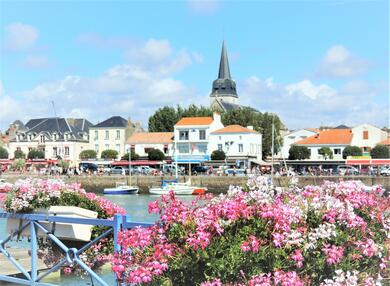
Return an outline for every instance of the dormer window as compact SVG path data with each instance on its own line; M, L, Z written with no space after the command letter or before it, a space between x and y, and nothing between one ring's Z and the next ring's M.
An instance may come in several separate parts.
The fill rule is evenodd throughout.
M57 139L57 134L55 133L54 132L53 137L54 141L58 140Z
M45 136L44 135L40 135L40 143L44 143L45 141Z

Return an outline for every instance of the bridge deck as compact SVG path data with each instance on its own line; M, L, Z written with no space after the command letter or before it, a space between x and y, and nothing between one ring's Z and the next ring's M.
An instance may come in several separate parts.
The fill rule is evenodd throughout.
M26 270L31 271L31 258L26 248L7 248L7 251L16 258L16 259ZM20 271L9 261L7 259L4 255L0 255L0 275L19 275ZM38 259L38 271L41 270L46 270L47 266L43 263L43 261Z

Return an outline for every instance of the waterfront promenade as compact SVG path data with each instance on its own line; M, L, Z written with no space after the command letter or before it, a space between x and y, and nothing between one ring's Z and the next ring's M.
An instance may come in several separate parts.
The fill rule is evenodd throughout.
M82 187L89 192L101 193L105 187L114 187L116 182L124 182L130 178L119 175L106 175L98 176L92 175L70 176L61 176L33 175L28 173L20 174L5 173L0 176L8 182L12 183L19 179L31 177L48 178L60 178L69 183L80 183ZM298 186L313 185L320 185L325 181L332 181L337 182L343 180L361 180L366 186L378 185L382 185L389 193L390 189L390 181L388 177L378 176L298 176ZM210 193L226 193L230 185L236 185L241 186L247 183L247 176L192 176L191 178L193 185L202 186L207 187ZM139 186L140 193L147 194L150 187L159 186L163 179L172 179L175 177L165 176L132 176L132 184ZM274 184L279 187L284 187L288 185L290 178L286 177L274 177ZM189 176L180 176L178 181L183 182L188 180Z

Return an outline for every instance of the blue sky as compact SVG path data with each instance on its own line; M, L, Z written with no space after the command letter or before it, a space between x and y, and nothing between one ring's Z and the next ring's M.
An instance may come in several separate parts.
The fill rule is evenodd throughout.
M389 125L389 44L389 6L386 0L361 1L343 0L313 1L93 1L0 1L0 130L4 130L12 120L54 116L51 101L55 102L57 114L61 116L84 117L95 123L113 115L129 117L147 127L147 119L159 107L166 105L210 104L208 98L212 81L216 78L222 40L227 44L231 73L237 83L240 102L258 109L277 113L289 129L327 125L370 123L381 127Z

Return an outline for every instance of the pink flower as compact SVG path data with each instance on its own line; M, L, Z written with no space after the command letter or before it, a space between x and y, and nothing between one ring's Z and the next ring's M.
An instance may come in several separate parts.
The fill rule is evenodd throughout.
M291 260L292 258L297 265L299 269L300 268L304 265L303 264L304 259L302 255L302 250L298 249L293 252L295 253L291 256Z
M344 252L344 248L340 246L341 247L338 247L334 245L325 244L323 249L322 250L326 256L327 258L326 260L329 265L335 264L339 262L343 256Z

